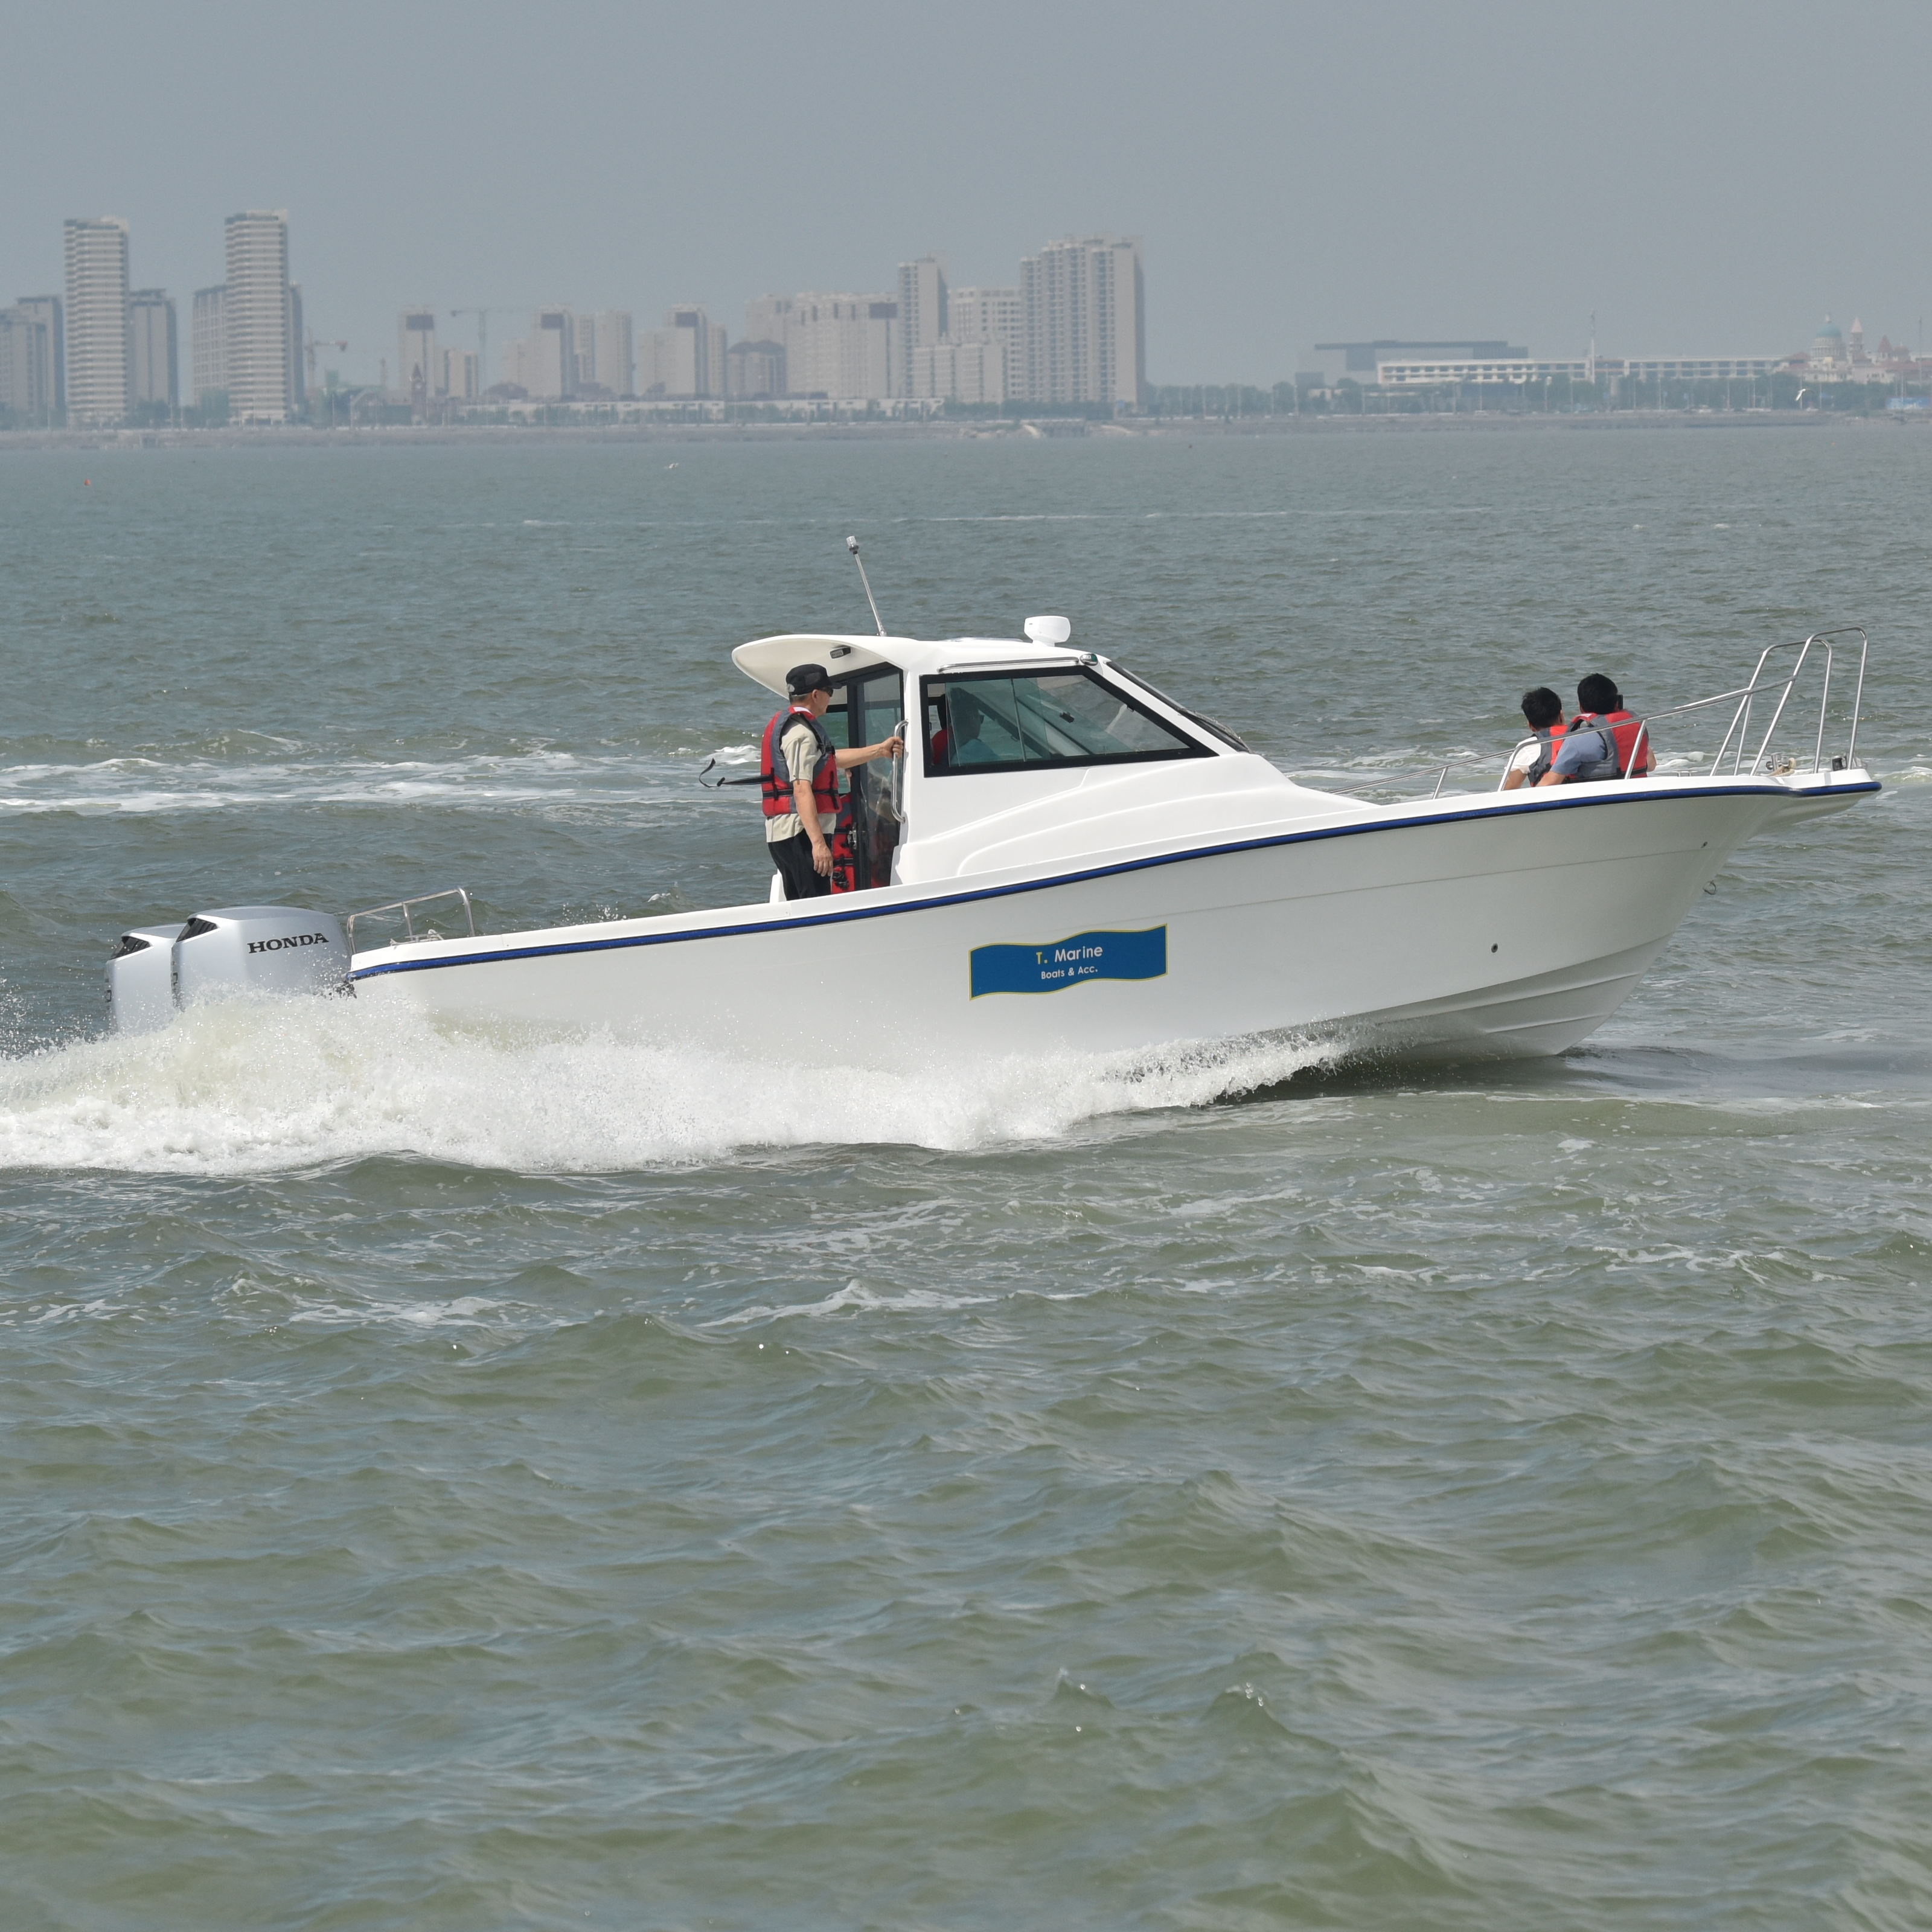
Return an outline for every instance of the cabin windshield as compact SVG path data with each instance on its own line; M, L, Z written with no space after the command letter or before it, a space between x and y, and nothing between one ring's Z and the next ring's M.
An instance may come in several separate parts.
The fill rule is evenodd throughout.
M1082 668L1070 670L1002 671L923 679L922 684L926 774L933 777L992 770L1035 770L1214 755L1125 694Z

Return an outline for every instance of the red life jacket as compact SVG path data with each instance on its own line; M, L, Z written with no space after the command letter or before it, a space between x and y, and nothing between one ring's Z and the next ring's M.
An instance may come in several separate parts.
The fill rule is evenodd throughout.
M1610 740L1615 754L1571 775L1577 779L1622 777L1629 774L1641 734L1645 752L1649 750L1648 735L1642 732L1642 722L1627 710L1620 708L1603 714L1584 712L1570 721L1569 733L1587 732Z
M1648 734L1642 730L1642 721L1626 709L1618 709L1604 715L1606 722L1612 725L1618 748L1618 761L1621 773L1629 775L1640 752L1647 758L1652 752Z
M1554 725L1536 730L1535 735L1542 740L1537 759L1526 769L1522 782L1527 786L1535 786L1550 769L1564 735L1565 726L1560 719Z
M836 820L838 807L838 773L835 749L821 723L806 708L796 708L780 712L767 724L761 745L761 798L764 814L768 819L791 814L796 810L790 778L778 776L784 762L780 754L783 736L794 723L802 722L811 730L820 755L812 775L812 786L814 806L821 826L829 838Z
M854 890L855 873L851 844L852 810L850 798L840 796L836 750L822 724L808 710L796 708L779 712L768 723L762 740L760 784L763 812L768 819L794 814L796 808L790 779L779 778L782 739L794 722L802 722L810 728L820 755L813 772L812 787L815 812L833 858L830 885L834 894Z

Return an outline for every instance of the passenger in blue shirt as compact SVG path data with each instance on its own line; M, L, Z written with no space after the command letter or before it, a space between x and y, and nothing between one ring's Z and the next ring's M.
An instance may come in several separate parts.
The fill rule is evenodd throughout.
M985 716L984 709L968 690L956 686L950 694L948 710L953 735L951 762L954 766L997 762L996 754L983 742L979 735Z
M1648 731L1627 707L1614 680L1601 674L1592 674L1579 682L1579 714L1570 720L1549 771L1538 782L1540 787L1650 773L1656 764Z

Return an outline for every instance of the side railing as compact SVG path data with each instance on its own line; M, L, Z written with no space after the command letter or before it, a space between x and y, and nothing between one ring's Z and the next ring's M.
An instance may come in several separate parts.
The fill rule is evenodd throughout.
M1754 776L1768 767L1779 771L1840 770L1856 764L1856 741L1870 644L1862 627L1845 626L1764 648L1747 686L1643 716L1639 721L1625 781L1644 776L1645 752L1655 750L1654 725L1703 714L1721 716L1720 706L1732 707L1718 748L1700 772L1696 754L1686 754L1693 773L1706 776ZM1822 668L1815 726L1782 764L1771 766L1773 742L1807 669L1815 664ZM1856 668L1845 750L1827 762L1826 746L1831 695L1840 652L1850 657L1850 638L1857 640ZM1538 741L1532 737L1520 740L1510 752L1497 788L1502 789L1520 752ZM1766 675L1766 667L1784 651L1796 653L1788 670ZM1766 706L1771 712L1760 733L1755 727ZM1808 748L1809 765L1799 764L1799 755Z
M460 902L470 938L476 935L476 919L470 896L465 888L456 886L362 910L349 915L345 924L350 950L352 955L356 950L356 929L358 921L400 914L404 926L404 940L411 942L420 938L441 938L446 936L431 928L419 935L414 928L413 912L418 908L452 899Z

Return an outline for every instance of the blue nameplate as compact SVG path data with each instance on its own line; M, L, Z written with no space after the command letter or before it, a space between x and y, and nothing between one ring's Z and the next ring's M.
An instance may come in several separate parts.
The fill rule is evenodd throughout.
M1090 932L1040 946L998 944L974 948L970 955L971 998L997 993L1046 994L1094 980L1143 980L1162 976L1166 974L1166 928L1165 926L1140 932Z

